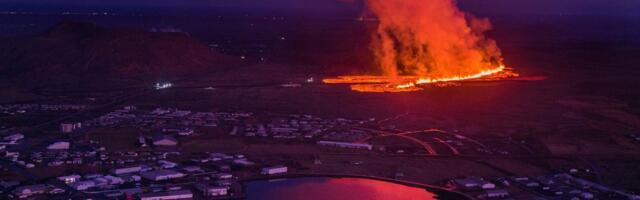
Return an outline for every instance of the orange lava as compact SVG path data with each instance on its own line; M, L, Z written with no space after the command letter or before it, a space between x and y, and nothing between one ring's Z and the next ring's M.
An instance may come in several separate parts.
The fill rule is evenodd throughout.
M365 76L340 76L336 78L328 78L323 80L324 83L331 84L347 84L351 85L351 90L359 92L411 92L423 90L424 86L446 87L462 85L459 82L470 81L495 81L519 77L519 74L515 73L512 69L502 66L500 66L494 69L481 71L475 74L459 76L437 78L410 76Z

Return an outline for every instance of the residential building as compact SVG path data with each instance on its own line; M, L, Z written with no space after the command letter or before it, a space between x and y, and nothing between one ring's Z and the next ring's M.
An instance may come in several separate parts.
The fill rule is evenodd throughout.
M48 146L47 147L48 150L68 150L70 147L70 142L62 141L58 141L60 142L55 142L51 144Z
M176 146L178 142L177 143L177 139L171 136L165 135L160 135L153 138L153 145L158 146Z

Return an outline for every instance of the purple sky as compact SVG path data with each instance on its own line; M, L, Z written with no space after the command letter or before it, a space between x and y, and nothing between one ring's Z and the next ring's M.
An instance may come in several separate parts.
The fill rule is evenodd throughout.
M359 0L3 0L0 4L0 10L9 8L54 10L59 9L102 9L106 8L111 9L117 8L140 9L156 7L161 7L171 9L182 9L216 7L229 9L252 10L295 11L329 12L331 11L358 8L341 2ZM550 13L554 14L565 13L601 14L622 15L631 15L640 13L640 0L458 0L461 7L465 10L482 13L495 13L516 14L520 13L543 14ZM431 0L423 0L427 2Z

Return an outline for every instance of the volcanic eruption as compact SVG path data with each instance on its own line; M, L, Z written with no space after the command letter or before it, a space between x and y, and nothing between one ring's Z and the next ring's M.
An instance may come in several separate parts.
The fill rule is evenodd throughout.
M436 83L477 79L492 79L508 76L518 76L503 64L500 50L495 41L486 37L485 32L491 29L491 24L488 19L477 18L458 9L454 0L365 0L367 7L378 19L377 29L373 32L370 47L378 67L373 75L355 76L344 76L324 80L325 83L347 83L352 85L353 90L365 92L397 92L421 90L419 85Z

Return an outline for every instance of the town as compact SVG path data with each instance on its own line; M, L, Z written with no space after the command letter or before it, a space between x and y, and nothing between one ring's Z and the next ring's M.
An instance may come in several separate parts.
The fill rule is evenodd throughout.
M380 124L394 119L373 119L355 120L346 118L326 119L310 115L290 114L270 114L246 112L203 112L169 108L139 109L135 106L125 106L96 117L61 122L55 137L48 137L37 145L25 145L34 143L33 139L12 129L4 129L0 149L2 153L0 187L3 196L10 198L61 198L65 197L107 199L241 199L245 197L244 183L268 177L283 177L308 174L323 174L300 166L300 159L266 158L247 155L243 152L221 152L201 151L194 144L195 138L209 134L218 134L214 137L236 138L314 146L327 151L382 156L395 155L449 157L481 156L500 157L526 156L534 153L535 146L510 138L475 139L454 131L450 132L438 129L407 131ZM536 177L517 176L509 177L453 177L438 185L482 199L499 199L531 196L554 199L639 199L635 195L594 183L583 177L577 168L566 172ZM66 112L82 110L84 106L3 105L5 112L27 114L62 110ZM134 133L125 140L108 132L104 138L97 135L105 129L112 131L134 129ZM399 171L386 177L400 181L407 178L403 172ZM320 166L324 163L319 157L310 158L310 164ZM354 166L362 165L366 160L347 163Z

